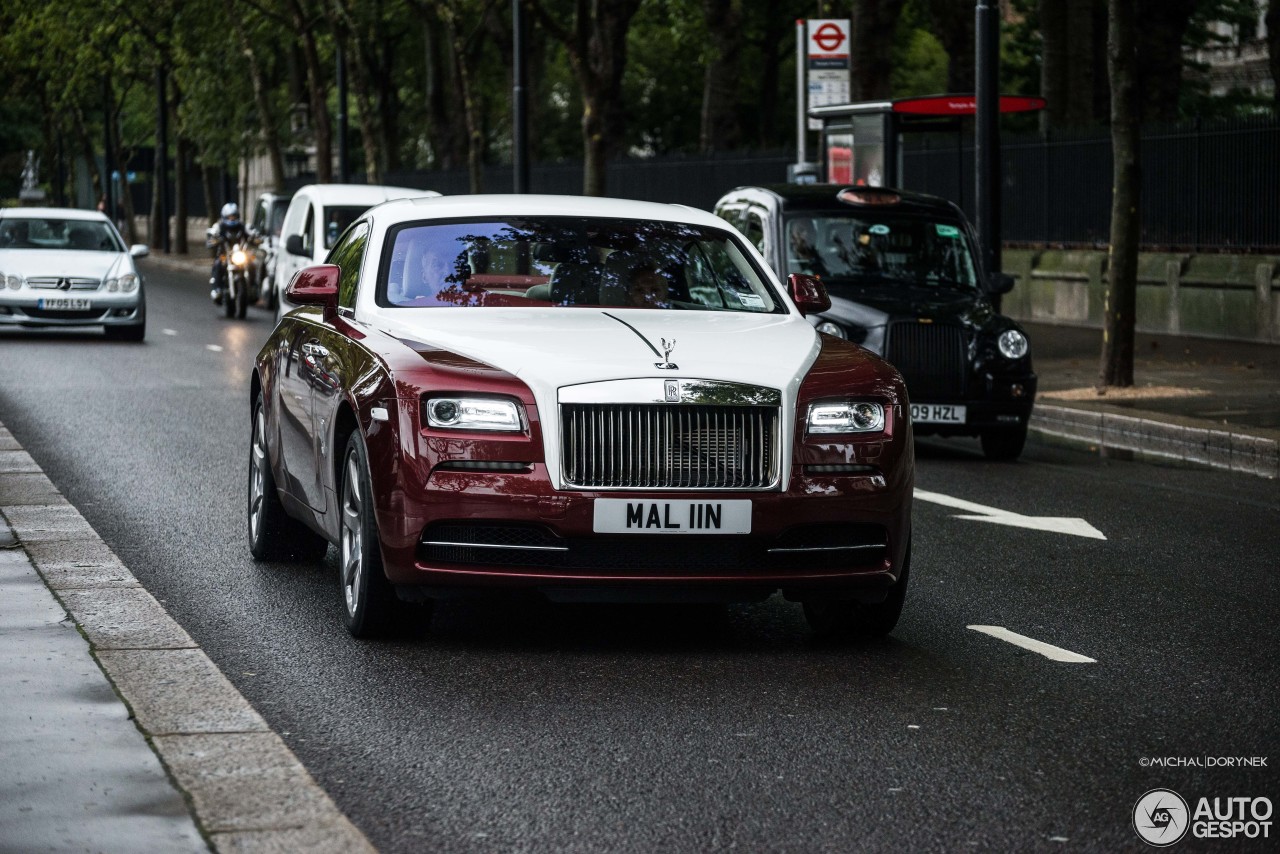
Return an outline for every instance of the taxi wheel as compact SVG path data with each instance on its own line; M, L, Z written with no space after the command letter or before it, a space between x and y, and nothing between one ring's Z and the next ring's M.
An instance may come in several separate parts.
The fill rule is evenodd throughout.
M362 434L356 429L348 441L342 470L339 562L344 622L350 633L357 638L379 637L424 629L429 622L431 610L401 601L385 574L374 510L367 455Z
M911 548L908 543L905 561L897 582L889 590L884 600L877 603L868 603L851 600L816 600L803 602L805 618L814 634L823 638L874 638L886 636L894 629L901 615L909 580Z
M279 498L271 469L265 438L265 418L262 397L260 393L254 408L247 491L247 509L249 544L252 556L258 562L291 559L309 562L318 562L328 549L328 542L299 521L288 516Z
M993 428L982 431L980 438L981 446L987 459L995 461L1009 461L1016 460L1020 455L1025 445L1027 434L1027 428L1025 424L1018 427L1010 428Z

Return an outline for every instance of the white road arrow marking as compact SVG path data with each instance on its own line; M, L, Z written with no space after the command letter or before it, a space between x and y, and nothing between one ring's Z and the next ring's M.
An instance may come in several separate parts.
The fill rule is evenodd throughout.
M1070 517L1047 517L1027 516L967 501L947 495L915 489L914 496L919 500L967 511L975 515L955 515L956 518L1059 533L1089 538L1107 540L1106 536L1083 519Z
M1050 644L1045 643L998 626L971 625L966 628L1006 641L1012 644L1037 653L1055 661L1070 663L1096 663L1096 660Z

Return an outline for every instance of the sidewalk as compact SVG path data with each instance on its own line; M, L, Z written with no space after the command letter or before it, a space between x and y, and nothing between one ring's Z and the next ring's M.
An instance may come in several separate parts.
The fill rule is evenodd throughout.
M1110 389L1102 396L1096 390L1101 350L1101 332L1096 330L1026 323L1034 365L1039 377L1039 388L1030 428L1044 435L1077 440L1099 448L1174 459L1273 478L1280 476L1280 345L1274 345L1161 335L1138 334L1135 350L1135 386L1131 389Z

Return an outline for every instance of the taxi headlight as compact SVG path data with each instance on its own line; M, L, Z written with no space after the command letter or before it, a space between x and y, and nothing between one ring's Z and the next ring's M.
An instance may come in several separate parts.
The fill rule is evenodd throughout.
M457 397L433 397L426 400L425 406L427 425L436 428L483 431L502 431L517 432L523 430L519 407L515 401L487 398Z
M812 434L860 433L881 431L884 426L884 411L881 405L874 402L847 402L812 404L809 408L807 419L808 432Z
M815 326L818 332L829 334L839 338L845 339L847 336L843 328L839 325L830 321L824 321Z
M1020 359L1028 353L1028 342L1026 336L1016 329L1010 329L1000 334L997 342L999 350L1003 356L1009 359Z

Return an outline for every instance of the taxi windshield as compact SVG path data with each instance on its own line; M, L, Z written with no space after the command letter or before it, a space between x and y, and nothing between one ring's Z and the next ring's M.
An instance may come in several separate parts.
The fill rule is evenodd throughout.
M592 307L780 313L788 309L729 234L714 228L662 221L560 217L531 217L483 221L410 223L391 230L376 294L380 305L402 307Z
M964 232L958 222L936 220L925 217L876 213L863 216L833 215L794 216L786 222L788 272L819 276L829 284L849 283L853 284L977 290L978 277Z

